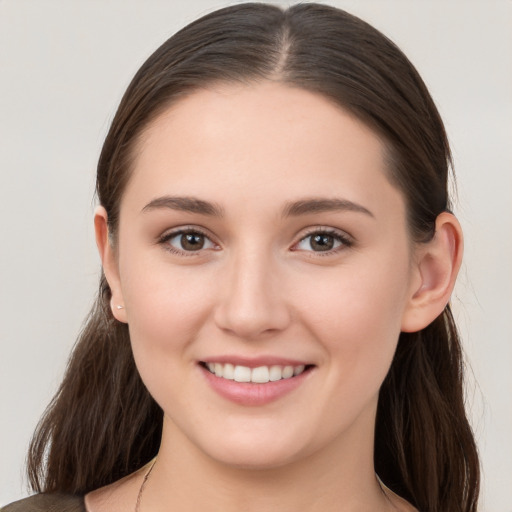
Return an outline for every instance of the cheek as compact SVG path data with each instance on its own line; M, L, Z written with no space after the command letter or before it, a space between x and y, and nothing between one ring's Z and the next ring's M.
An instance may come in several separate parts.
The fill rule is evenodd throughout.
M123 281L123 296L126 304L128 325L134 358L141 378L151 394L164 411L180 411L188 406L193 397L193 377L196 372L190 372L194 360L192 354L202 326L208 317L211 301L205 294L205 278L197 268L178 272L168 265L146 258L141 262L134 258L125 262L122 271L130 278Z
M127 316L134 352L140 352L141 346L153 353L160 351L167 353L177 351L183 351L195 336L208 316L211 304L211 297L206 293L213 288L208 283L210 272L198 267L181 267L178 272L160 256L138 258L132 252L132 257L120 263L121 277L123 284L122 290L127 310Z
M312 279L307 287L310 292L303 300L300 309L308 314L305 320L309 328L323 345L326 355L333 364L333 371L342 373L346 376L357 376L356 381L367 379L369 375L375 375L377 379L383 380L390 366L399 336L402 316L407 298L408 282L408 257L395 253L395 257L384 258L382 253L379 258L374 258L369 255L367 264L359 260L358 264L342 266L331 273Z

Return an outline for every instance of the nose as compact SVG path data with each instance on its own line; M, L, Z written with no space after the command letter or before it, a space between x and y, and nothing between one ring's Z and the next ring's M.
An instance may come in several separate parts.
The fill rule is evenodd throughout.
M252 340L274 334L285 329L289 325L291 317L286 294L282 286L282 277L277 263L273 262L271 257L259 251L247 251L230 262L224 270L217 305L215 312L215 323L222 330L243 339Z

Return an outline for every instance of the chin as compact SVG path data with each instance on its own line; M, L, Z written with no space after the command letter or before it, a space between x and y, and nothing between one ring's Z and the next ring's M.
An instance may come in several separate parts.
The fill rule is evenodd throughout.
M289 430L284 429L283 436L275 435L275 430L264 432L241 432L237 434L230 433L221 437L223 441L219 444L219 438L211 439L207 446L203 445L203 451L211 458L223 464L241 469L254 470L260 470L276 468L294 462L307 455L309 442L305 439L300 439L291 435Z
M264 448L260 447L254 448L245 447L241 449L235 448L228 452L208 454L219 463L239 469L250 470L265 470L272 469L284 466L294 461L299 458L296 454L284 453L281 449L276 450L275 447L268 447Z

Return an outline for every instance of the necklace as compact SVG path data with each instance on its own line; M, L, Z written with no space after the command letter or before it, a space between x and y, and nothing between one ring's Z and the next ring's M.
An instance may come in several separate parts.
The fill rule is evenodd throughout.
M382 481L377 473L375 473L379 486L381 490L387 501L389 508L390 506L393 510L397 510L397 509L391 498L392 495L396 494L388 488Z
M144 476L142 483L138 492L135 508L134 512L139 512L142 495L146 484L156 462L156 456L148 470Z
M138 492L134 512L140 512L140 505L143 492L147 482L156 462L156 456L149 468L144 476L143 480ZM382 492L391 506L395 508L387 492L392 492L385 485L377 474L376 475L377 481Z

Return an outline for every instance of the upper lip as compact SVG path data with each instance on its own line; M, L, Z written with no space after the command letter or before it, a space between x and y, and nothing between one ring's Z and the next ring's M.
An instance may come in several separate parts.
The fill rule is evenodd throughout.
M251 368L255 368L263 366L291 366L310 365L310 362L283 357L266 355L255 357L250 357L235 355L223 355L221 356L214 356L205 358L200 362L207 363L216 363L225 364L230 363L236 366L237 365Z

